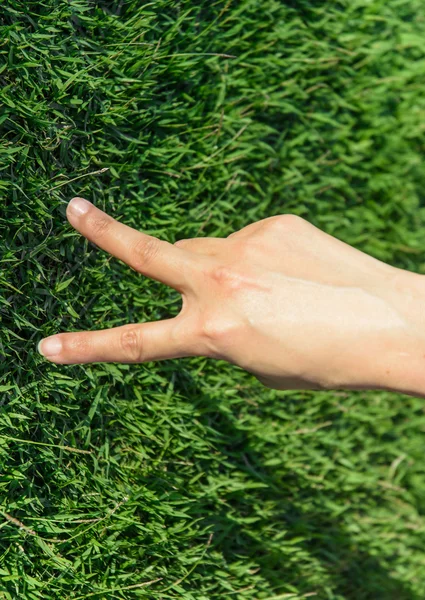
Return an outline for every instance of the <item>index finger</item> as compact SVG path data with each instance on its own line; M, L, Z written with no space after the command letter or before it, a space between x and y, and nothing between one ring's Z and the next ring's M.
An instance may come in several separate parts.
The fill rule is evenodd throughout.
M189 270L195 259L195 255L188 251L134 229L117 221L83 198L73 198L67 206L67 217L73 227L98 246L121 260L139 272L172 287L177 290L182 291L189 287Z

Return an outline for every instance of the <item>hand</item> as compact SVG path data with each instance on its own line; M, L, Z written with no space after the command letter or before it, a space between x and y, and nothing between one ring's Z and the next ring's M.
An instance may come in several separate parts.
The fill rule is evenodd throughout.
M74 198L68 206L67 215L70 223L87 238L143 274L178 290L182 296L182 310L175 318L149 323L125 325L119 328L91 332L63 333L41 340L39 351L52 362L64 364L100 362L120 362L133 363L200 355L229 361L251 372L267 386L280 389L379 388L418 394L425 388L422 363L425 357L424 328L421 305L424 289L422 276L391 267L326 234L299 217L288 215L273 217L251 224L226 238L198 238L177 241L174 245L137 231L115 220L84 199Z

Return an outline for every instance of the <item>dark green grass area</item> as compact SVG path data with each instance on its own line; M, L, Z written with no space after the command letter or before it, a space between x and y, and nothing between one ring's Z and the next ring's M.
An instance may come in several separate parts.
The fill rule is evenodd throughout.
M241 370L221 362L197 359L130 365L53 366L35 352L39 338L60 331L105 328L131 322L160 319L178 313L180 300L173 290L147 280L90 245L65 222L65 203L74 195L83 195L123 222L170 241L193 236L225 236L254 220L291 211L351 244L397 266L425 273L425 9L423 0L258 1L173 1L5 0L0 13L0 164L0 598L39 600L115 599L256 600L423 600L425 596L425 400L385 392L271 392Z

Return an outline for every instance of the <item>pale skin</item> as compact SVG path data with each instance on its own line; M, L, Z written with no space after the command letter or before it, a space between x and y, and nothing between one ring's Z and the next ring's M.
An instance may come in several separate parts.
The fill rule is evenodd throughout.
M135 230L109 216L84 199L74 198L68 205L67 216L72 226L88 239L144 275L174 288L182 295L182 309L176 317L156 322L128 324L108 330L62 333L43 339L38 349L50 361L60 364L76 364L100 362L137 363L191 356L204 356L228 361L250 371L266 386L278 389L385 389L425 397L425 313L423 309L425 294L425 277L390 266L325 233L300 217L289 215L271 217L249 225L225 238L198 238L182 240L172 244Z

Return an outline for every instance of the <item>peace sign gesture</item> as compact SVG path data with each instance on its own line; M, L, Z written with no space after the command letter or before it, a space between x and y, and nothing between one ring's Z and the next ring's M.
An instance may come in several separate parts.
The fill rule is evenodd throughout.
M174 318L155 322L127 325L107 330L58 334L42 340L39 346L40 352L51 361L62 364L101 362L120 362L133 363L200 355L227 360L248 370L268 386L281 389L310 388L384 388L420 394L425 387L425 378L421 375L425 343L419 324L425 287L421 276L389 266L328 235L301 218L291 215L273 217L251 224L226 238L198 238L169 243L135 230L117 221L83 198L74 198L68 205L67 216L71 224L88 239L144 275L170 286L181 293L183 301L180 313Z

